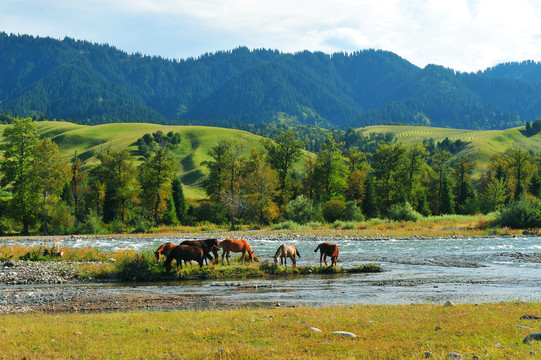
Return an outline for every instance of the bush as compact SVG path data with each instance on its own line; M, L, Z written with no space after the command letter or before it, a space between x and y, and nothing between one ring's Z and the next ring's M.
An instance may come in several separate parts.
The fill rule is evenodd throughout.
M104 225L100 217L96 213L92 212L85 220L80 226L79 231L86 234L106 234L107 230Z
M541 228L541 201L537 199L528 199L524 198L503 208L497 216L494 223L496 226L507 227L514 229L518 229Z
M407 221L416 222L421 219L422 215L413 209L413 207L407 202L403 204L396 204L392 206L389 211L389 219L395 221Z
M365 218L361 210L357 205L357 201L348 201L346 204L346 208L344 214L343 219L347 221L353 221L360 222L365 221Z
M273 225L271 230L302 230L308 227L302 225L290 220Z
M329 200L324 204L322 212L323 213L323 217L328 223L333 223L337 220L343 219L346 211L346 205L344 201L340 200Z
M290 201L287 206L286 211L288 220L290 220L298 224L305 224L313 219L315 210L312 202L308 199L301 195L296 198Z

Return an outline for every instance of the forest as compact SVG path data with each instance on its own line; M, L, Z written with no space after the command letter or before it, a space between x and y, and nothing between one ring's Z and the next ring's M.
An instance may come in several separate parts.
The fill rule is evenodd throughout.
M62 155L57 144L49 138L37 135L36 122L31 118L9 118L13 122L3 130L4 141L0 143L2 200L0 204L0 231L4 234L66 234L120 232L145 232L157 226L192 225L206 222L236 227L241 224L264 226L288 222L300 224L312 223L359 222L375 218L391 221L418 221L422 216L449 214L477 214L498 211L504 226L526 228L540 227L541 156L524 150L511 148L494 155L478 181L471 180L475 163L468 156L456 155L464 145L460 140L428 141L407 145L400 144L391 136L381 134L368 137L353 129L343 132L327 132L319 150L313 154L304 151L305 142L297 138L292 130L283 131L272 138L261 138L260 147L247 149L242 141L221 138L210 148L208 160L201 164L209 170L201 184L208 196L204 199L186 199L172 152L183 140L178 133L157 131L143 136L137 141L139 154L144 160L136 167L134 157L127 148L109 146L101 147L96 162L83 172L83 161L75 154L70 160ZM530 137L541 127L539 120L529 125Z
M46 117L91 125L108 123L145 122L174 125L203 125L243 129L264 127L268 124L286 118L299 124L343 130L377 124L398 123L469 129L503 129L522 125L527 121L533 122L541 111L541 64L529 61L503 64L475 73L462 73L436 65L420 68L391 52L375 50L328 54L305 51L292 54L276 50L239 48L186 59L168 59L136 53L129 54L106 44L97 44L65 37L61 40L0 32L0 112L21 117Z

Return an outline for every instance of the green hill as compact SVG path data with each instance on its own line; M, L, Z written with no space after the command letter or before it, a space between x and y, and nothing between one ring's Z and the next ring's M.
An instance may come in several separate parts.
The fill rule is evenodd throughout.
M200 198L206 196L205 192L199 185L206 172L206 168L200 165L204 160L209 160L208 152L220 139L227 138L246 143L246 152L253 147L259 148L261 137L239 130L198 126L167 126L154 124L136 123L108 124L93 126L78 125L65 122L44 121L36 123L39 134L53 139L66 157L72 158L76 152L84 162L84 168L88 169L95 161L95 155L105 146L127 147L136 159L137 165L143 160L137 153L136 141L145 134L160 130L166 133L171 131L180 133L182 138L180 145L174 152L179 168L179 175L185 187L185 197ZM0 134L4 128L9 125L0 125Z
M525 127L520 127L503 130L471 130L417 126L403 126L379 125L366 127L357 129L365 134L372 133L391 133L395 134L397 141L406 145L421 142L425 139L433 138L436 142L441 141L447 138L452 141L461 140L468 143L466 146L458 155L469 155L477 164L476 173L485 168L493 155L504 151L509 148L521 149L527 151L531 151L535 153L541 153L541 133L531 137L526 137L523 133Z

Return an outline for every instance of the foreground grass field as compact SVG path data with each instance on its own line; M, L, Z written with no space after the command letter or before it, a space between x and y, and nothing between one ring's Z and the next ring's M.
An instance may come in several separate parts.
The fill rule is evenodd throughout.
M446 307L434 304L386 306L360 306L286 309L267 309L175 312L149 312L51 315L37 314L0 316L0 355L6 359L217 359L423 359L427 351L433 359L445 359L450 352L462 354L462 359L536 359L541 355L541 343L523 343L523 339L540 327L539 321L519 319L524 314L541 314L541 304L528 303L475 304ZM332 334L336 331L346 331L356 334L356 339ZM312 326L322 331L313 331Z

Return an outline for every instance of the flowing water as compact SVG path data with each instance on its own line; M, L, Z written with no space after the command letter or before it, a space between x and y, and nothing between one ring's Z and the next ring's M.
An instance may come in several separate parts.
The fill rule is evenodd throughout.
M360 238L311 238L307 236L293 236L286 242L297 247L301 255L297 265L318 265L320 254L313 251L321 240L337 243L340 249L339 266L347 267L374 262L378 263L386 271L373 274L323 275L293 276L269 279L184 281L155 284L137 284L135 289L164 294L195 295L213 296L220 299L245 303L295 305L327 305L363 303L380 304L426 303L452 301L456 303L474 303L508 301L541 301L541 237L507 237L445 239L367 240ZM163 242L177 243L185 239L166 237L123 237L119 238L90 239L66 238L59 245L76 247L95 246L107 251L122 249L155 249ZM258 236L248 240L261 261L272 261L272 256L283 240ZM20 244L22 240L13 240Z

